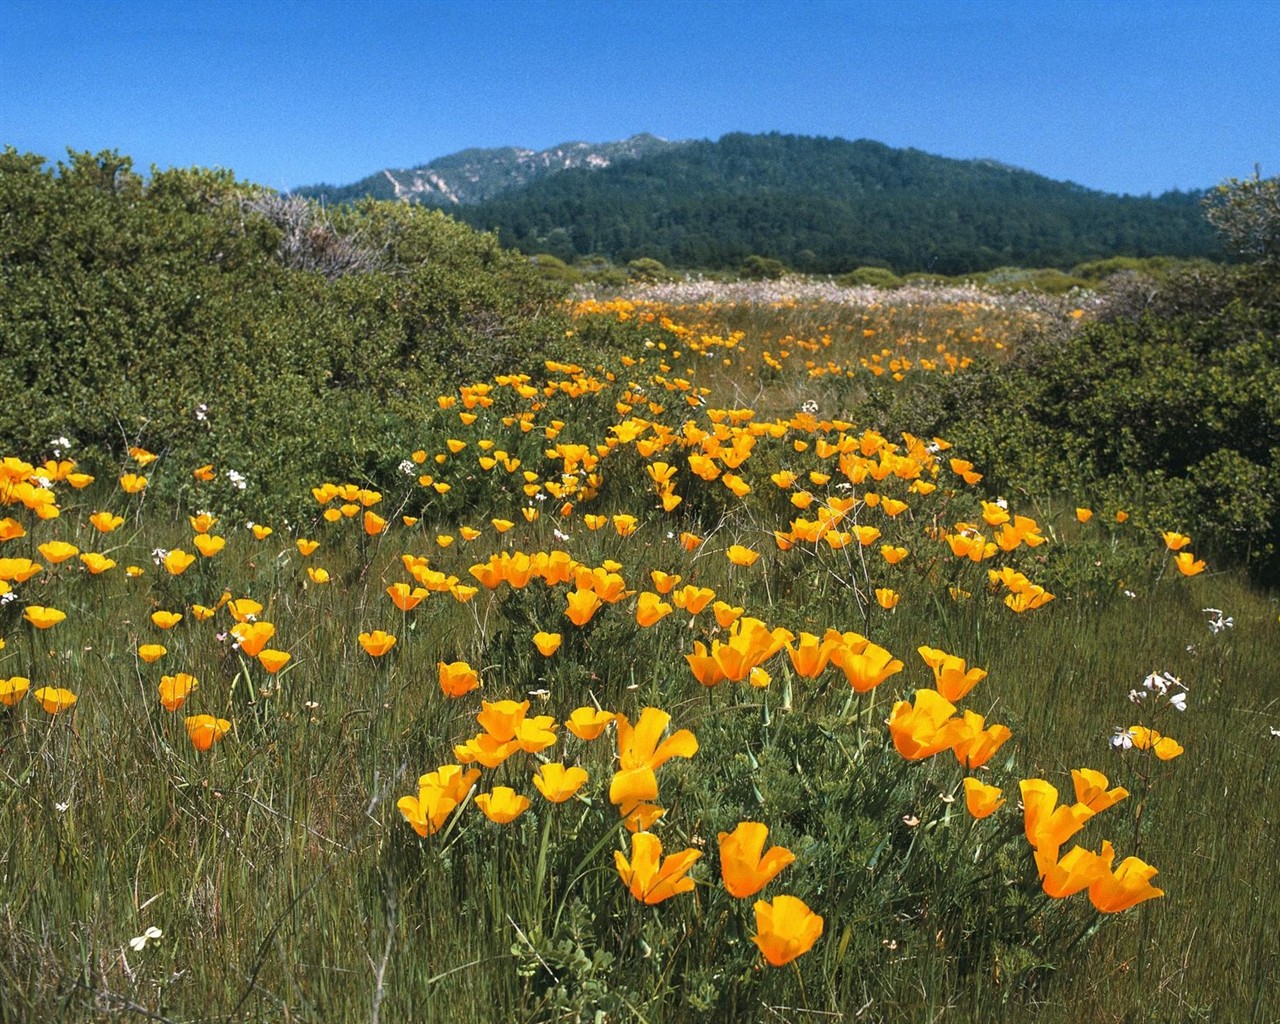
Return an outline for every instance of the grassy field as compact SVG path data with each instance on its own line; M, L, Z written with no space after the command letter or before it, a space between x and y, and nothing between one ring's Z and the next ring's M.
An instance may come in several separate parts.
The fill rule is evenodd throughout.
M223 514L219 496L247 502L228 469L124 442L116 465L68 465L75 451L9 452L0 474L0 802L0 1020L333 1021L1280 1021L1279 685L1274 667L1280 604L1236 571L1197 565L1175 522L1146 522L1123 505L1078 510L1073 494L991 494L963 450L860 415L869 388L902 387L1008 355L1028 333L1089 319L1074 301L957 291L798 293L781 284L739 292L657 293L579 304L572 341L599 355L597 367L548 362L542 377L499 377L443 394L393 480L296 481L317 500L308 520L251 524ZM724 839L752 821L795 858L767 880ZM1082 827L1071 835L1023 815L1020 783L1048 782ZM1084 892L1056 899L1043 889L1035 851L1053 865L1078 843ZM147 499L164 475L208 477L208 504L178 509ZM1072 780L1074 769L1098 771L1128 796L1092 815ZM1000 789L1005 803L978 819L966 799L965 777ZM544 765L580 766L588 780L558 803L557 781ZM1147 895L1146 864L1163 894L1116 911L1117 891ZM648 878L645 853L656 838L671 874ZM821 923L789 925L796 897ZM945 690L936 719L909 717ZM98 511L121 518L109 532L89 520ZM986 672L966 693L957 680L975 667Z

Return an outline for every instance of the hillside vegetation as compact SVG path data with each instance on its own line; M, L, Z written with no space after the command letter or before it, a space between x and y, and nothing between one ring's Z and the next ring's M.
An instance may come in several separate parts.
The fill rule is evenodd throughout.
M1008 265L1067 268L1082 262L1116 256L1204 256L1217 253L1213 235L1200 214L1197 194L1170 193L1158 198L1122 197L1094 191L988 161L948 159L872 142L779 135L732 134L713 142L694 142L598 170L571 170L541 179L475 206L458 207L456 215L528 253L545 252L564 260L600 254L620 263L646 257L681 268L736 268L750 255L773 258L800 272L836 274L875 264L897 272L970 273Z

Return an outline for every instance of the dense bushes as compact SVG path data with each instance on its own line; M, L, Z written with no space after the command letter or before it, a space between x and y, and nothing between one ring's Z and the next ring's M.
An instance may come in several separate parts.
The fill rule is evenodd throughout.
M255 509L264 515L298 494L298 479L369 474L378 463L413 446L415 427L443 386L538 367L551 339L564 343L555 291L523 259L436 211L372 202L326 215L216 171L157 170L147 182L117 153L76 154L53 170L40 158L8 149L0 160L0 450L50 455L50 439L67 435L79 454L107 455L135 443L157 451L172 449L249 477ZM157 479L157 486L179 487L185 481Z
M903 400L912 404L914 421L962 445L986 471L989 484L1010 493L1068 493L1110 507L1126 506L1151 527L1200 531L1219 546L1217 554L1252 558L1259 571L1275 576L1280 545L1280 290L1273 274L1254 268L1211 270L1192 268L1161 283L1145 282L1139 304L1127 288L1115 304L1102 297L1099 318L1064 335L1052 334L1022 343L1011 361L953 377L938 377L913 394L901 397L885 388L876 400L884 407Z

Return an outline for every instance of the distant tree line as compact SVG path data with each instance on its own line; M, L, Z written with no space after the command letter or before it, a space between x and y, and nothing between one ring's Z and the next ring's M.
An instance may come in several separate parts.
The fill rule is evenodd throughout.
M477 206L454 208L453 214L476 227L496 230L504 245L569 260L600 254L620 263L647 257L678 268L736 269L751 254L780 260L790 268L809 273L842 273L861 266L881 266L900 274L917 271L956 275L1010 265L1068 268L1082 262L1116 256L1216 256L1220 249L1199 207L1201 193L1168 193L1157 198L1110 195L986 161L958 161L870 142L793 136L740 134L684 146L600 170L567 170Z

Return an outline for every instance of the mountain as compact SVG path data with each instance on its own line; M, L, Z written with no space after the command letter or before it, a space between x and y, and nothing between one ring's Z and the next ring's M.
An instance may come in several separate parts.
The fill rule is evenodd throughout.
M870 141L788 135L735 133L717 140L672 144L644 136L645 143L603 163L568 145L540 155L518 150L468 151L433 163L453 174L444 178L456 201L450 202L425 174L406 179L385 171L383 196L450 203L450 213L477 228L497 231L503 244L531 253L548 253L567 261L601 255L620 263L647 256L682 268L735 269L749 255L769 256L806 273L839 273L861 266L882 266L897 272L970 273L1007 265L1068 268L1082 262L1118 256L1215 256L1217 240L1199 210L1200 193L1171 192L1156 198L1112 195L988 160L957 160ZM346 195L363 193L359 182Z
M480 203L543 178L570 169L602 170L623 161L638 159L680 145L644 132L621 141L602 143L568 142L540 151L512 147L467 149L410 169L385 169L348 186L317 185L298 188L293 193L331 203L341 203L369 196L380 199L399 200L447 207Z

